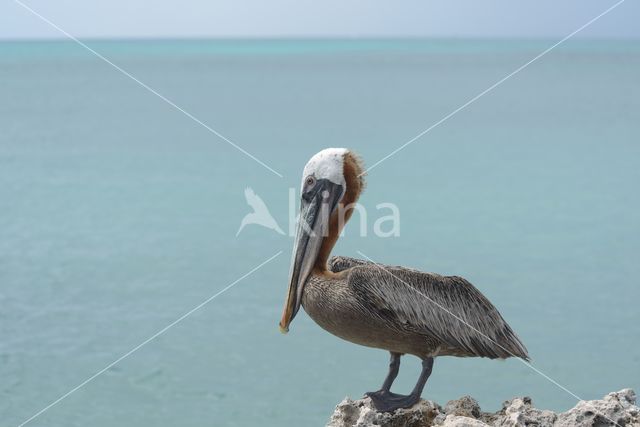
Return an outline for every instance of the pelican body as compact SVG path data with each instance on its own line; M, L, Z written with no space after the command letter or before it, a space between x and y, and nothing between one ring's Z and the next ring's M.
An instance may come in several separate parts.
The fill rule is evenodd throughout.
M347 149L330 148L319 152L310 159L304 169L301 196L300 215L294 248L287 295L280 326L285 333L301 306L319 326L342 339L365 346L388 350L391 356L388 374L380 390L367 393L378 410L387 412L412 406L418 401L432 369L435 356L446 356L499 358L518 357L529 360L526 348L490 301L465 279L455 276L443 276L402 267L382 265L369 261L343 257L328 258L364 187L364 169L358 157ZM392 393L390 388L398 373L400 358L404 353L422 358L422 371L413 392L405 396Z

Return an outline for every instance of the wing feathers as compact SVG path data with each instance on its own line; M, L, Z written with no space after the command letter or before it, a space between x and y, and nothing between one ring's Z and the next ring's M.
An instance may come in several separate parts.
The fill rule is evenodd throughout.
M445 346L473 355L494 358L519 357L528 360L527 350L513 331L490 301L465 279L457 276L442 276L401 267L381 266L365 261L343 257L333 257L329 262L332 271L336 272L352 268L348 278L349 285L367 310L387 319L389 323L401 328L408 328L437 340Z

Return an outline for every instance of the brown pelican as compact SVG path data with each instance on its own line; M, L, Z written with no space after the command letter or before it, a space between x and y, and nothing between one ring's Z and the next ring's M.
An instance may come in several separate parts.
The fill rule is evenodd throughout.
M493 305L468 280L455 276L443 276L395 266L383 266L372 262L343 257L328 257L344 225L352 214L354 205L364 188L363 167L358 157L347 149L329 148L314 155L304 168L301 195L300 215L293 252L288 291L280 325L281 331L286 333L301 305L315 322L330 333L353 343L388 350L391 355L389 371L380 390L367 393L378 410L387 412L412 406L418 401L432 369L435 357L443 356L503 358L516 357L529 360L526 348ZM413 391L405 397L389 391L398 373L401 358L406 353L422 358L422 371Z

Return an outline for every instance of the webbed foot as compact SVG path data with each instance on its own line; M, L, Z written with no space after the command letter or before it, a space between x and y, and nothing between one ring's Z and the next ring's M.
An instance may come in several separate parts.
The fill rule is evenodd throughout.
M366 393L365 395L371 398L373 404L376 409L381 412L391 412L401 408L408 408L414 405L419 401L420 397L418 394L402 395L383 390L378 390L380 391Z

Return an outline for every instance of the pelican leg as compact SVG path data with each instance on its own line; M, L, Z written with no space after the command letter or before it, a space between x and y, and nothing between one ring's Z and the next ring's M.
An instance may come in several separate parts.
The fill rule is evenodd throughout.
M389 371L380 390L373 392L369 392L365 393L365 396L373 397L374 395L381 396L390 394L390 389L392 385L398 374L399 370L401 354L400 353L390 352L391 358L390 356Z
M374 405L377 410L383 412L392 412L400 408L409 408L418 402L420 398L425 385L432 371L434 360L432 357L423 359L422 364L422 370L418 380L412 392L407 396L395 394L388 391L383 393L377 392L373 394L366 394L371 398Z

